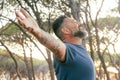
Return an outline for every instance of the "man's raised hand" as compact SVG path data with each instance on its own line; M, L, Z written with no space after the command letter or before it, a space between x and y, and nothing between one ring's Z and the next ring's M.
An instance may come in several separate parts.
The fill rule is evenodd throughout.
M21 25L30 32L33 33L37 32L40 28L39 27L37 23L27 12L28 11L26 11L22 8L21 7L20 11L16 12L16 18L17 18L20 25Z

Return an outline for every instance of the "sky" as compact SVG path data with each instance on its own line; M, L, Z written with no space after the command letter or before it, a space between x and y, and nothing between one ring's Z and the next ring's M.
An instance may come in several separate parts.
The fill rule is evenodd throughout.
M104 1L101 11L99 15L99 17L106 17L106 15L118 16L120 16L119 14L114 15L116 14L113 13L113 15L110 10L114 8L117 8L118 4L118 0L104 0ZM96 12L99 8L101 4L102 0L96 0L99 2L95 2L96 1L94 0L94 2L93 2L89 3L91 4L91 11L93 15L91 16L94 17L95 17Z
M118 0L105 0L104 5L103 3L103 7L100 13L99 17L105 17L106 15L119 16L120 16L119 14L114 15L116 14L111 14L110 10L118 6L118 2L117 4ZM97 11L100 5L102 0L96 0L99 2L95 2L96 1L94 0L94 2L93 2L89 3L91 4L91 11L93 15L92 16L94 19L95 17L96 11ZM9 18L14 19L15 17L15 13L12 13L15 12L12 10L15 10L11 5L11 10L13 11L14 12L10 13L8 15L7 10L4 10L2 15L8 16ZM3 27L1 26L6 24L6 23L5 19L4 21L0 21L0 27ZM12 8L13 8L14 9L12 9Z

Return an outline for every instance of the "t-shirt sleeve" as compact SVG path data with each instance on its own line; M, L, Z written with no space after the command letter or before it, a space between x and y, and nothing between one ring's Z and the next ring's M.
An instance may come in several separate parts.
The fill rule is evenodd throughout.
M63 63L69 64L75 61L75 59L76 55L74 50L71 45L67 44L66 43L66 48L65 61Z
M73 64L74 63L76 59L74 58L77 58L78 54L77 56L75 49L73 48L74 46L70 44L65 43L66 47L66 49L65 60L61 62L62 61L60 61L56 58L54 56L55 61L56 61L63 64L71 64L72 63Z

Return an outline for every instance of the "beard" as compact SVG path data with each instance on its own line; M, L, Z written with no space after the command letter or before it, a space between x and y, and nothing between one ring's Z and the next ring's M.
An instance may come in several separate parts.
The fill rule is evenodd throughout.
M75 32L73 36L75 37L84 38L85 36L85 32L84 32L80 30L76 32Z

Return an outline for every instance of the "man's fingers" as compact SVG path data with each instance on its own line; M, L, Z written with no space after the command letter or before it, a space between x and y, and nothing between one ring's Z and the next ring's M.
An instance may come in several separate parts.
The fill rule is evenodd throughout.
M26 28L25 25L22 20L18 17L15 17L18 19L18 23L24 27L25 28Z
M28 25L27 23L30 23L27 21L31 18L30 15L26 12L28 11L26 11L22 8L21 7L20 11L16 12L16 17L18 21L18 23L30 32L33 32L33 28Z
M17 16L18 22L18 23L30 32L33 32L33 28L29 27L28 27L24 24L23 20L22 20L18 17Z
M19 11L17 12L16 13L16 17L18 17L23 20L24 18L25 20L25 16Z
M28 11L25 11L22 7L20 10L22 14L23 12L23 15L27 18L31 16L26 12Z

